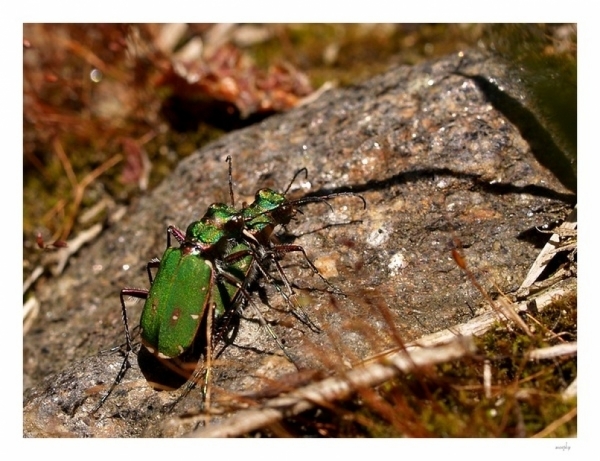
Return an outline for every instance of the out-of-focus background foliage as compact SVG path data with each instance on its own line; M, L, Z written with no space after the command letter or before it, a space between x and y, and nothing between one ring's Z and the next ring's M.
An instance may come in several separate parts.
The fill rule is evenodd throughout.
M128 203L137 195L158 184L182 158L230 130L239 128L311 100L328 87L351 85L394 66L414 63L474 47L485 48L512 61L519 77L532 81L541 99L556 101L557 107L539 110L550 123L558 122L553 114L573 110L568 106L573 94L550 95L544 94L545 69L552 68L576 82L576 26L570 25L393 24L90 24L25 24L23 31L24 100L23 139L24 215L23 219L24 277L28 277L46 252L39 247L52 248L54 242L68 241L95 223L107 224L116 205ZM572 156L576 155L576 115L563 138Z

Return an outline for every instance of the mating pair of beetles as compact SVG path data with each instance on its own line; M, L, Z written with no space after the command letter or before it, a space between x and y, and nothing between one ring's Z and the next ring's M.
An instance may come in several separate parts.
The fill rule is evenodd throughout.
M248 286L258 272L274 283L277 290L300 320L315 331L320 330L292 300L294 292L279 262L279 258L288 252L301 252L313 271L329 286L338 292L318 271L301 246L275 243L273 234L276 226L288 224L297 212L297 207L312 202L326 202L330 198L346 195L357 196L366 205L364 198L351 192L341 192L289 201L285 196L294 180L305 168L298 171L283 194L267 189L261 189L256 193L254 202L236 211L234 201L231 156L227 156L231 204L213 203L201 219L190 224L185 233L173 226L167 227L167 247L161 259L154 259L147 263L147 272L151 285L150 290L127 288L121 290L120 296L126 343L125 358L115 381L92 412L99 409L123 377L128 366L128 358L133 349L125 304L125 296L145 299L140 322L140 335L143 346L152 354L162 359L174 360L186 353L199 338L201 325L206 325L205 359L207 371L210 367L212 345L226 334L228 320L247 303L252 305L265 327L290 361L292 361L277 337L264 320L247 291ZM198 364L184 395L192 388L198 377L201 368ZM272 264L275 268L285 288L275 281L268 268ZM171 236L179 243L179 247L171 247Z

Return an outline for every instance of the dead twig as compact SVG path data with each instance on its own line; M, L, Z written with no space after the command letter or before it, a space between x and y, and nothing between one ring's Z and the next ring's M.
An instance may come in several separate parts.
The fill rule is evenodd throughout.
M57 276L62 273L70 257L78 251L85 244L95 239L99 235L103 228L102 224L98 223L88 229L79 233L76 237L68 241L67 242L67 246L57 251L54 256L56 257L57 265L52 269L53 275Z
M528 360L538 360L549 359L564 356L577 355L577 342L572 342L568 343L559 344L554 346L543 348L533 350L527 353Z
M329 406L332 402L346 399L359 389L376 386L402 373L407 373L419 367L447 362L474 353L474 343L470 337L455 337L449 343L436 347L418 349L408 352L401 351L381 358L376 361L357 367L338 377L331 377L266 402L261 409L247 410L239 412L221 425L215 425L201 428L188 435L191 437L236 437L256 430L319 405Z

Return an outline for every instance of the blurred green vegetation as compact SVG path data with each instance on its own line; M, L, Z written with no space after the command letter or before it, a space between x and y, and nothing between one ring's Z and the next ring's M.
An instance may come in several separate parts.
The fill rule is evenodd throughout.
M211 86L202 93L172 73L180 52L195 41L203 45L202 56L231 46L223 61L235 61L233 71L239 72L241 82L248 73L270 72L286 95L294 97L294 82L305 78L314 90L327 81L346 86L363 80L395 65L411 64L475 45L483 32L481 25L307 24L158 25L92 24L24 24L24 75L23 206L24 277L40 263L41 252L35 243L38 232L46 243L69 239L95 222L106 220L114 203L127 204L133 197L158 184L181 159L228 131L260 119L270 113L241 116L234 103L219 104L227 95L227 80L219 81L218 66L229 65L216 59L196 58L198 66L212 65L218 74L209 76ZM80 220L86 210L92 210L94 216Z
M158 184L182 158L225 133L286 108L280 105L260 114L255 107L241 107L234 92L229 95L225 75L239 73L238 86L248 74L270 77L276 90L285 94L290 108L308 88L316 89L327 81L343 86L359 82L396 65L415 63L473 47L486 48L510 60L531 88L532 101L573 163L576 158L576 31L572 25L395 24L262 24L200 25L24 24L24 158L23 162L24 194L23 238L25 251L24 273L37 266L40 254L34 241L38 232L46 242L65 240L91 223L78 221L82 212L101 202L108 204L92 220L105 220L111 203L128 203L133 197ZM201 43L202 51L194 64L203 71L209 68L215 70L200 91L172 72L180 52L192 43ZM234 67L219 75L219 66L231 65L225 60L234 61ZM224 58L214 51L225 49Z

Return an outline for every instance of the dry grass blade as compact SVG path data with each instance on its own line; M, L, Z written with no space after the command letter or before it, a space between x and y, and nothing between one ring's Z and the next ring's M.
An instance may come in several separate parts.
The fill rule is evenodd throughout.
M471 282L487 301L494 311L503 319L514 322L524 333L531 337L532 335L527 326L517 314L510 302L503 297L496 303L478 281L472 271L468 267L465 259L460 250L460 242L455 237L455 243L456 247L452 251L453 258L457 264L463 271Z
M572 419L577 415L577 406L567 413L560 418L559 418L542 430L533 436L535 438L549 437L558 427L566 423Z
M577 396L577 379L576 377L562 394L561 396L563 400L563 401L567 401Z
M23 333L24 335L28 332L32 325L35 318L38 316L40 308L40 303L36 297L32 296L24 303L23 310Z
M423 337L407 345L407 348L429 346L444 343L457 336L472 335L480 336L489 330L499 320L496 311L491 311L476 317L465 323L457 325ZM559 298L576 289L576 279L569 279L561 283L557 284L554 288L527 301L516 304L514 308L518 311L527 311L529 305L534 304L537 310L541 310L552 303L554 299Z
M555 255L560 244L561 235L570 235L577 227L577 206L574 209L564 222L558 227L543 248L533 264L518 291L524 291L534 283Z

